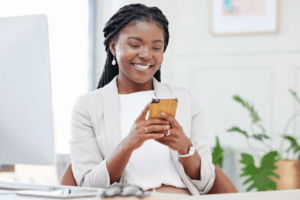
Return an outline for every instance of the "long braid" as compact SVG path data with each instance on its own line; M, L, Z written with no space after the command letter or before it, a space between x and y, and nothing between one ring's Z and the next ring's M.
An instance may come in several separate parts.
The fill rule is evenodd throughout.
M103 30L105 39L104 42L106 53L107 54L104 69L98 85L98 89L103 87L110 82L113 78L119 74L119 68L118 63L112 66L113 55L110 50L109 43L111 39L117 39L119 32L127 25L134 20L139 21L145 21L149 22L152 20L156 22L159 27L163 29L164 35L164 53L168 45L169 39L169 34L168 25L169 23L165 16L159 8L155 7L148 7L142 4L131 4L123 7L119 9L117 13L114 14L106 24ZM154 75L155 79L157 79L160 83L161 79L161 70L159 69Z

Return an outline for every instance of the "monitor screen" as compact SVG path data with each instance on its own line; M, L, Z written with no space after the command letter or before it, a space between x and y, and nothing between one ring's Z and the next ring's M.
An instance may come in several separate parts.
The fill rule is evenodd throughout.
M54 162L54 153L52 117L51 90L51 83L49 57L48 24L46 15L33 15L31 16L25 16L0 18L0 164L23 164L52 165Z

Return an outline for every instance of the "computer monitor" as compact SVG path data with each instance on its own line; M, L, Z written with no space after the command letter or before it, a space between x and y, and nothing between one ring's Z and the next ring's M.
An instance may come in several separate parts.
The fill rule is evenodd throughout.
M54 141L52 121L51 84L50 75L49 52L48 30L47 17L44 15L33 15L31 16L24 16L0 18L0 164L7 164L11 165L16 164L54 165Z

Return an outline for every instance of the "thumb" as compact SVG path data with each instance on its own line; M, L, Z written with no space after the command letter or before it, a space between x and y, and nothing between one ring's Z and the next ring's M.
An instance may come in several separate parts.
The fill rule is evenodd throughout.
M145 119L150 108L150 103L148 103L142 112L139 116L136 121L145 120Z

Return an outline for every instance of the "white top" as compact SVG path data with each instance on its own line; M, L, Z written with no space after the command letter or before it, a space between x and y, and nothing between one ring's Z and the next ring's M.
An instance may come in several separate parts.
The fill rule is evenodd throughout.
M185 184L184 184L175 168L170 156L169 147L152 139L144 142L144 144L138 149L133 152L129 161L125 169L125 178L128 183L140 186L145 190L159 187L163 184L170 185L181 188L186 188ZM155 96L154 90L149 91L136 92L129 94L119 94L120 102L120 111L121 129L122 139L124 139L129 133L133 124L142 111L145 107ZM146 118L147 120L149 111Z

